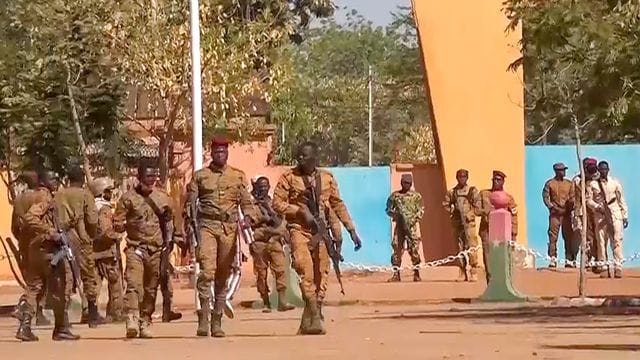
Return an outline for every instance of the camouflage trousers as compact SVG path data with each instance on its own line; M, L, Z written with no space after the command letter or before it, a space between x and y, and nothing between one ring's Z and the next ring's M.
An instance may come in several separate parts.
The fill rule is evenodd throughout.
M123 314L123 302L124 298L123 293L122 275L119 262L113 258L105 258L103 259L96 260L96 267L100 281L99 280L99 285L101 285L103 280L107 279L108 298L107 311L107 315L115 316L119 316ZM101 286L98 286L98 291L100 290Z
M396 225L393 236L391 246L392 244L392 249L391 262L392 266L401 266L402 256L405 250L409 253L413 265L417 265L421 263L421 259L419 253L419 249L421 241L419 226L419 224L415 224L410 227L408 234L400 225Z
M33 241L29 249L29 269L26 274L25 283L27 287L26 292L27 312L33 317L36 311L38 303L46 289L51 298L51 304L54 309L63 309L68 305L73 288L73 274L69 263L65 260L61 261L54 268L49 264L56 249L45 249L40 247L40 242Z
M326 246L321 242L317 244L311 249L310 246L312 236L308 232L296 229L290 229L291 241L291 247L293 259L293 266L297 273L301 279L300 285L303 298L308 299L316 299L321 302L326 295L330 265L330 261Z
M79 266L83 289L83 293L85 297L83 301L96 301L98 293L98 274L95 263L93 245L91 244L81 243L76 236L70 236L72 248L75 254ZM69 235L73 234L71 231Z
M457 241L458 248L458 252L464 251L469 249L478 246L478 238L476 234L475 222L468 222L463 224L459 221L454 221L453 224L454 235ZM469 253L468 257L469 265L472 269L476 269L478 266L478 262L477 251L475 252ZM463 267L464 266L461 262L460 266Z
M151 321L151 317L155 310L156 299L160 276L161 248L153 251L140 247L136 248L128 247L125 252L126 256L126 263L125 278L126 282L125 307L127 314L139 315L142 320Z
M201 304L204 310L210 304L211 294L211 285L213 281L215 295L214 306L214 310L218 312L222 311L226 297L226 282L231 273L231 267L235 259L237 242L236 239L237 225L234 223L223 224L219 222L203 222L201 229L201 242L196 251L196 259L200 265L201 271L198 277L196 285L199 298Z
M268 241L256 241L250 245L250 250L253 260L253 268L256 279L257 290L261 297L268 297L269 293L268 281L268 270L270 269L274 273L276 284L276 291L281 292L286 291L286 262L283 247L279 240L279 237L273 237Z

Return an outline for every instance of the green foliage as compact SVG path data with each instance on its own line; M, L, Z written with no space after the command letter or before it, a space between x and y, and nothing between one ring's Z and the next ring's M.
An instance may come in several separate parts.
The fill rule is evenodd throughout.
M593 143L610 143L640 140L640 81L638 50L640 43L640 30L639 23L640 5L635 1L569 0L545 1L519 0L505 1L505 10L510 22L511 30L523 23L522 53L524 57L514 62L513 67L524 65L524 77L526 89L526 111L529 142L558 143L571 142L574 123L580 125L582 142Z
M273 116L285 133L285 143L279 143L278 160L283 163L291 163L293 150L300 139L310 139L321 144L322 165L362 165L368 163L368 66L373 66L373 161L377 164L387 164L393 161L433 161L435 157L432 141L408 150L405 145L418 128L423 128L422 133L429 132L428 102L425 93L421 59L413 19L408 8L400 8L394 22L386 28L375 27L354 10L347 16L347 25L341 25L332 20L323 22L319 28L311 29L305 33L307 39L300 46L289 46L290 63L293 73L284 90L276 94L273 103Z

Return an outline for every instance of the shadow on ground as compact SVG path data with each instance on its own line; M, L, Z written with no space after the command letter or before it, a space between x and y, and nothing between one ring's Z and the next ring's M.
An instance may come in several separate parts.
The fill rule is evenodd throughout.
M640 344L568 344L566 345L546 345L542 347L548 349L561 350L566 350L601 351L640 351Z
M480 309L476 308L470 309L454 309L447 311L428 311L417 313L374 314L362 316L355 316L350 319L359 320L390 319L395 320L483 320L507 324L530 323L583 323L587 320L591 320L595 317L614 317L607 321L614 320L616 316L627 316L640 315L640 307L606 307L602 306L566 307L532 307L527 307L519 307Z

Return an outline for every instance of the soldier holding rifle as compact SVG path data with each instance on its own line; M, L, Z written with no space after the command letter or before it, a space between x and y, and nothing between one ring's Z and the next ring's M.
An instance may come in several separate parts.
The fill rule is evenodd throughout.
M281 176L274 190L273 206L275 211L282 215L289 224L292 251L295 269L301 278L301 288L305 305L298 334L325 334L320 305L326 293L326 278L328 274L331 260L339 280L341 282L338 264L340 259L326 223L324 208L330 206L347 229L355 245L355 251L361 249L361 242L345 205L339 194L337 182L330 172L318 168L318 148L315 143L306 142L299 147L296 155L298 166L287 171Z

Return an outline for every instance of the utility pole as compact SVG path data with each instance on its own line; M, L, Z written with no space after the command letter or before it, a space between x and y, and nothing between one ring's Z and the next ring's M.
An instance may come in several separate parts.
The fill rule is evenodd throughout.
M373 95L372 92L373 88L372 79L372 67L373 66L369 65L368 70L368 137L369 135L368 142L368 166L371 167L372 165L373 136L372 121L373 123L373 103L372 99Z
M199 0L190 0L190 21L191 43L192 73L192 156L193 174L203 167L203 156L202 133L203 122L202 117L202 106L201 67L200 30L199 7ZM202 304L200 304L196 285L200 270L199 264L196 260L194 263L194 293L196 309L200 311ZM195 260L195 254L191 254L192 259ZM195 213L190 216L196 216Z

